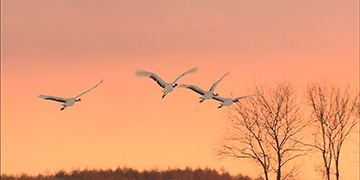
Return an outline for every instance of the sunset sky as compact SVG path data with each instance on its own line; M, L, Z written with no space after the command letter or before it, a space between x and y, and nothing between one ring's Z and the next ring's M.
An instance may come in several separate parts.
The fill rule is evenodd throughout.
M340 1L336 0L253 1L249 0L197 0L146 1L141 0L1 0L1 172L9 174L27 173L36 174L48 171L52 173L62 169L69 171L78 168L114 168L126 166L142 170L156 167L160 169L192 167L224 168L234 174L240 173L257 178L262 172L254 163L229 159L219 160L215 155L214 148L221 139L228 123L226 108L217 109L219 102L209 100L199 105L199 95L185 89L177 88L162 100L162 89L148 77L136 77L135 70L145 70L154 72L168 82L172 82L177 76L193 67L198 67L198 71L180 78L179 83L194 84L208 90L224 73L231 71L217 87L216 91L223 96L242 96L250 93L254 84L272 84L284 80L296 83L301 97L306 83L325 79L338 84L349 83L355 91L359 86L359 2L355 0ZM359 179L359 141L356 133L345 145L341 160L342 179ZM82 97L82 101L62 112L60 103L48 101L36 97L40 94L68 97L75 96L95 85L103 78L105 82ZM312 179L318 179L321 175L315 171L314 156L300 160L304 165L299 175Z

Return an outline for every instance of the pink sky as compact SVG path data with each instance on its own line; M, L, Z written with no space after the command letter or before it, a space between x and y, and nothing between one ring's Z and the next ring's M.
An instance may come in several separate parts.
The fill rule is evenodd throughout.
M182 168L186 166L219 168L223 166L232 173L242 173L256 178L262 171L248 161L217 160L213 149L225 130L227 120L226 109L217 109L218 102L210 101L199 104L197 94L184 89L177 89L161 100L161 88L149 78L135 76L135 71L141 69L155 72L166 81L172 81L181 73L195 66L199 68L196 73L187 75L180 79L179 83L189 83L207 89L226 72L231 72L217 87L217 93L227 97L232 92L236 97L249 93L254 84L271 84L277 81L286 80L296 83L301 89L314 80L328 79L336 83L350 83L354 89L358 88L359 76L359 5L357 0L341 1L332 0L322 1L279 1L275 2L257 1L122 1L115 0L92 1L1 0L2 43L1 62L1 169L2 173L43 173L47 168L51 173L61 169L70 170L74 168L113 168L127 166L142 169L176 167ZM359 150L356 145L357 137L353 137L345 146L341 161L343 179L359 179ZM83 97L81 102L60 112L60 104L39 99L36 95L43 94L67 97L75 96L96 84L102 78L105 82ZM301 173L305 176L311 171L311 177L320 177L313 171L314 163L304 158L305 166Z

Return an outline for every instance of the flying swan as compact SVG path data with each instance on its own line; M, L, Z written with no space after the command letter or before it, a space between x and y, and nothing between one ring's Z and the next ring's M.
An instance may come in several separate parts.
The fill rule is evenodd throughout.
M192 90L197 93L201 95L199 103L201 103L206 100L209 99L213 98L214 96L218 96L218 94L215 94L214 91L219 82L226 76L230 73L228 72L224 75L217 81L213 84L209 91L206 91L194 85L181 84L179 87L184 87Z
M139 76L144 76L149 77L158 83L158 85L165 89L162 90L163 94L162 98L164 98L168 93L172 92L174 88L178 85L177 82L181 77L189 73L194 73L197 69L197 67L195 67L190 70L185 72L175 79L174 82L170 83L168 83L163 80L157 75L154 73L146 71L142 71L140 70L136 71L136 75Z
M79 97L90 91L95 88L103 82L103 80L101 80L98 84L86 91L82 93L75 97L67 98L52 96L44 95L40 95L37 97L47 100L57 101L58 102L63 103L62 106L61 111L65 109L66 107L74 105L77 102L82 100Z
M222 108L224 106L229 106L236 102L237 102L241 99L250 97L259 95L261 90L259 91L255 94L249 95L247 96L243 96L235 98L225 98L218 96L214 96L213 99L214 99L221 102L220 104L221 105L217 107L220 108Z

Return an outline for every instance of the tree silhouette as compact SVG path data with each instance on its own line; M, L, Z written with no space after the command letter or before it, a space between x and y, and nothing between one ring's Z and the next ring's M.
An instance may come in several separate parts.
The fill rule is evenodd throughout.
M201 169L199 168L194 170L190 168L180 169L173 169L161 170L155 169L149 170L145 170L141 172L135 169L124 167L126 168L118 168L115 170L110 169L106 170L88 170L86 169L81 171L79 170L74 170L68 173L63 170L61 170L53 175L46 175L30 176L23 174L19 176L9 175L1 175L1 180L251 180L251 178L244 176L240 174L236 176L232 176L226 172L219 173L218 171L209 168Z
M261 95L243 100L230 108L229 112L231 125L227 134L224 138L221 145L217 149L217 155L221 157L231 157L239 159L253 159L262 169L264 174L264 178L268 180L271 172L275 171L277 180L284 179L292 179L295 174L296 167L293 167L284 174L283 167L293 160L306 154L302 147L300 133L307 124L304 122L297 103L296 102L295 89L291 83L278 83L275 88L264 89ZM255 87L256 90L260 89Z
M360 111L358 102L358 96L350 94L350 87L348 86L343 90L326 82L322 83L313 83L308 85L307 92L307 101L312 110L312 118L317 131L313 133L314 141L312 144L306 144L320 151L322 155L323 163L323 175L329 180L331 179L331 173L332 163L334 160L335 166L335 175L338 180L340 176L339 165L340 155L342 146L355 126L359 121L359 115Z

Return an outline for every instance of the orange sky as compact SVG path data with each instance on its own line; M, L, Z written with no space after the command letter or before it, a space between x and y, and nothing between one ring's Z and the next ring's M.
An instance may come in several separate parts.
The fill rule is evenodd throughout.
M217 92L227 97L231 92L236 96L247 94L254 84L271 84L280 80L292 81L301 87L314 80L327 79L337 83L348 83L357 89L359 78L359 37L358 25L359 5L357 0L341 1L334 0L320 1L279 1L275 2L251 1L129 1L107 0L103 1L65 0L51 1L1 0L2 45L1 60L1 152L2 173L43 173L47 168L51 173L61 169L70 170L74 168L113 168L127 166L142 169L176 167L182 168L186 166L219 168L223 166L232 173L241 173L255 177L262 172L254 165L244 161L216 160L213 148L219 140L226 127L226 109L217 109L218 102L210 101L199 104L197 94L184 89L177 89L161 100L161 88L149 78L135 76L135 71L141 69L155 72L166 81L172 81L181 73L195 66L199 67L198 72L182 77L178 83L189 83L207 89L227 71L232 72L217 86ZM359 148L353 143L359 141L356 136L344 146L341 162L343 179L359 179ZM105 82L83 97L81 102L60 112L60 104L39 99L36 95L43 94L67 97L75 96L96 84L102 78ZM315 177L320 175L312 171L314 163L304 159L306 165L300 174Z

